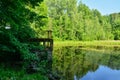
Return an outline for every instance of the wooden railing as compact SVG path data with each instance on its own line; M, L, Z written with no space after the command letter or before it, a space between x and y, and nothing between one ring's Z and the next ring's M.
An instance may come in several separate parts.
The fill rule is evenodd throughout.
M38 42L43 43L43 45L44 47L50 49L48 50L53 50L53 45L52 32L51 30L46 31L48 32L48 37L46 38L32 38L28 40L31 42Z

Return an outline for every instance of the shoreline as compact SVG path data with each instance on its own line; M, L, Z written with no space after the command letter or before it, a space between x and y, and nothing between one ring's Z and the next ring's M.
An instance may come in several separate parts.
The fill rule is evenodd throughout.
M96 46L105 47L120 47L120 40L114 41L116 40L111 40L113 41L109 40L108 41L106 40L104 41L54 41L54 45L55 47L58 46L64 46L62 47L67 46L76 46L89 47L98 47Z

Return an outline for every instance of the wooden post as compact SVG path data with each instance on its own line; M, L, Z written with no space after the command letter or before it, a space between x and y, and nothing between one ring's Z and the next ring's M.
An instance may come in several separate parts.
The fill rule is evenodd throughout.
M51 50L53 50L53 40L51 38L50 45Z
M46 45L44 40L43 43L44 48Z
M51 39L52 37L52 30L48 30L47 33L48 31L48 38Z

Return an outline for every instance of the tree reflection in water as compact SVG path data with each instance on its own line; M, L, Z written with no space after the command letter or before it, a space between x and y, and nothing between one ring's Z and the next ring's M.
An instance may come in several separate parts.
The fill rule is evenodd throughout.
M112 69L114 69L119 70L120 68L120 51L114 51L114 49L105 51L101 51L87 50L83 50L79 47L56 47L55 49L54 47L53 56L53 71L57 71L63 78L62 80L91 80L89 79L84 79L85 75L88 75L90 79L90 77L91 75L98 70L102 68L101 67L100 65L102 65L110 67ZM105 68L106 71L109 69ZM118 74L116 73L115 73L116 75ZM87 74L92 74L90 75ZM114 80L116 80L115 78ZM102 75L102 72L101 73Z

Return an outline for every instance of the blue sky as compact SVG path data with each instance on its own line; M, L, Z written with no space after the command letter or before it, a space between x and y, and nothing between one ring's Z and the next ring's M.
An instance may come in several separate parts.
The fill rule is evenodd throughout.
M120 12L120 0L82 0L82 3L86 4L90 9L96 9L103 15L111 14L112 13L116 13Z

